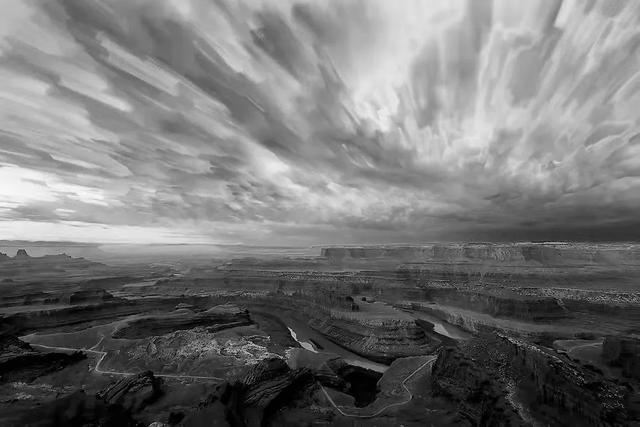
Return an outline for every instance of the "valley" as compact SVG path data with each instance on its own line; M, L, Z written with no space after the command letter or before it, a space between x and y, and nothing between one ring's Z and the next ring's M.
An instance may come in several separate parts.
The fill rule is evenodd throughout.
M182 426L217 425L240 426L359 425L457 425L637 425L640 421L640 303L640 245L543 243L513 244L472 243L413 246L331 247L319 250L317 255L245 254L206 260L182 260L172 265L143 263L114 266L63 256L30 257L26 251L0 261L19 276L0 282L1 343L0 348L0 422L4 425L127 425ZM48 416L35 419L34 411Z

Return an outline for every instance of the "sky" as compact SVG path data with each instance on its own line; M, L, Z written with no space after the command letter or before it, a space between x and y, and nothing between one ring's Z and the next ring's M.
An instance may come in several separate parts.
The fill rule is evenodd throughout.
M640 235L640 1L389 0L0 0L0 185L0 238L7 240L74 241L112 243L237 243L261 245L412 242L452 240L636 240Z

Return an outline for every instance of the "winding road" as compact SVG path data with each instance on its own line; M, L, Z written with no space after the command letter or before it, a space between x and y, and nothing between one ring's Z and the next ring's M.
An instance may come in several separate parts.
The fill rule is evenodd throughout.
M397 406L401 406L407 404L413 399L413 395L406 385L406 382L427 365L432 365L438 357L434 355L405 378L401 384L404 389L408 394L408 398L403 401L389 404L381 408L374 413L365 415L361 414L350 414L343 411L334 401L323 386L321 385L322 390L327 399L340 414L347 417L360 418L373 418L381 414L388 409Z
M100 369L100 365L108 353L106 352L94 349L103 341L104 337L103 337L90 349L83 349L63 347L51 346L29 343L33 347L63 351L69 351L91 353L96 354L100 356L93 370L98 374L123 376L136 375L136 372L125 372L106 370ZM154 374L154 376L164 378L187 379L213 380L218 381L227 381L223 378L208 376L177 375L169 374Z
M413 395L406 384L411 378L428 365L432 365L436 360L437 356L432 356L406 377L401 384L408 396L405 400L389 404L383 407L371 414L355 414L345 412L341 407L336 404L327 391L324 386L320 385L322 391L329 402L340 414L347 417L360 418L374 418L390 408L404 405L408 403L413 399ZM108 353L96 349L105 337L102 337L96 344L89 349L83 349L53 346L31 343L29 344L34 347L51 350L81 352L96 354L100 357L93 369L97 374L123 376L136 375L136 372L129 372L104 370L99 367ZM218 377L206 376L178 375L168 374L153 374L157 377L165 378L186 379L224 381L226 380Z

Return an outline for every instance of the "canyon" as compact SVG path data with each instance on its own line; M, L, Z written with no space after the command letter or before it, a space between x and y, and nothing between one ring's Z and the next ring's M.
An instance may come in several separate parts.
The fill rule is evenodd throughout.
M6 265L0 298L0 420L3 425L55 425L33 416L34 409L62 423L172 426L225 425L233 426L364 425L459 425L463 426L524 425L639 425L640 244L533 243L450 243L319 248L316 255L267 254L264 249L210 259L182 259L174 263L109 265L62 255L31 257L24 249L13 256L0 256L0 266Z

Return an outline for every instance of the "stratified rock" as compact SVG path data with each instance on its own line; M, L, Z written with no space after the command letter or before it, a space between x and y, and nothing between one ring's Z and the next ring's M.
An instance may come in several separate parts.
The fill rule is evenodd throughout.
M291 403L314 387L314 378L310 370L304 368L292 370L282 358L271 358L262 361L252 367L241 381L231 384L220 385L217 391L206 398L197 412L190 415L183 421L183 425L189 427L211 425L212 420L221 420L219 425L242 426L255 427L269 424L269 419L283 406Z
M599 372L581 366L561 357L552 350L514 338L502 335L500 339L502 344L494 341L493 346L499 348L506 357L508 374L522 387L535 392L537 401L554 410L543 413L544 423L554 425L628 425L631 421L629 412L630 390L606 378Z
M18 249L18 250L14 258L19 259L27 259L31 258L28 254L25 249Z
M72 354L49 352L42 352L36 351L28 344L11 335L4 335L0 337L0 382L15 381L31 381L39 377L62 369L67 366L78 362L86 357L83 353L77 352Z
M115 427L140 427L140 423L133 419L130 413L120 406L111 406L91 395L87 395L84 391L79 390L69 395L45 403L29 411L23 416L19 425L23 426L38 427L86 426Z
M295 370L291 370L283 358L270 358L262 361L252 367L242 381L245 389L244 398L244 403L249 406L253 406L263 408L267 408L277 399L285 398L287 394L294 392L295 387L313 381L313 377L308 369L303 368Z
M375 314L371 316L363 315L359 312L354 312L342 310L333 310L329 307L311 302L301 297L271 296L269 300L262 301L265 307L269 307L273 310L287 313L294 317L299 319L334 343L370 360L381 363L389 363L398 358L432 353L442 344L435 336L429 337L420 326L416 324L415 319L397 312L398 319L388 315L378 318ZM292 312L292 305L296 308L296 312Z
M432 389L435 396L442 396L454 402L461 417L476 426L523 426L527 425L521 418L509 401L505 399L507 393L502 384L494 379L490 371L457 348L448 347L439 350L437 359L432 372Z
M310 318L308 325L335 343L347 348L355 353L374 361L384 363L390 363L397 358L418 355L432 352L439 346L440 342L428 337L420 327L413 320L397 319L386 319L381 321L365 319L348 320L330 316Z
M113 335L114 338L138 339L150 336L157 336L180 330L186 330L203 327L209 332L216 332L233 327L250 325L252 322L246 309L230 304L216 306L204 311L196 313L186 309L181 309L168 314L149 316L136 319L116 331Z
M640 379L640 336L636 335L629 335L627 336L609 336L605 337L603 345L603 358L610 366L617 366L622 367L623 375L631 378Z
M69 295L68 303L72 305L81 304L96 303L100 303L110 301L114 299L112 294L103 289L91 289L89 290L84 290L76 291Z
M153 372L147 371L139 374L126 377L107 387L98 393L97 397L101 399L110 405L119 405L132 413L136 413L159 398L162 394L162 379L154 376Z
M634 425L638 423L638 402L631 385L622 385L606 378L599 371L576 363L550 349L505 335L497 334L483 334L456 347L441 350L432 372L432 389L435 394L456 403L459 413L474 425L519 425L523 424L565 426L611 426Z

